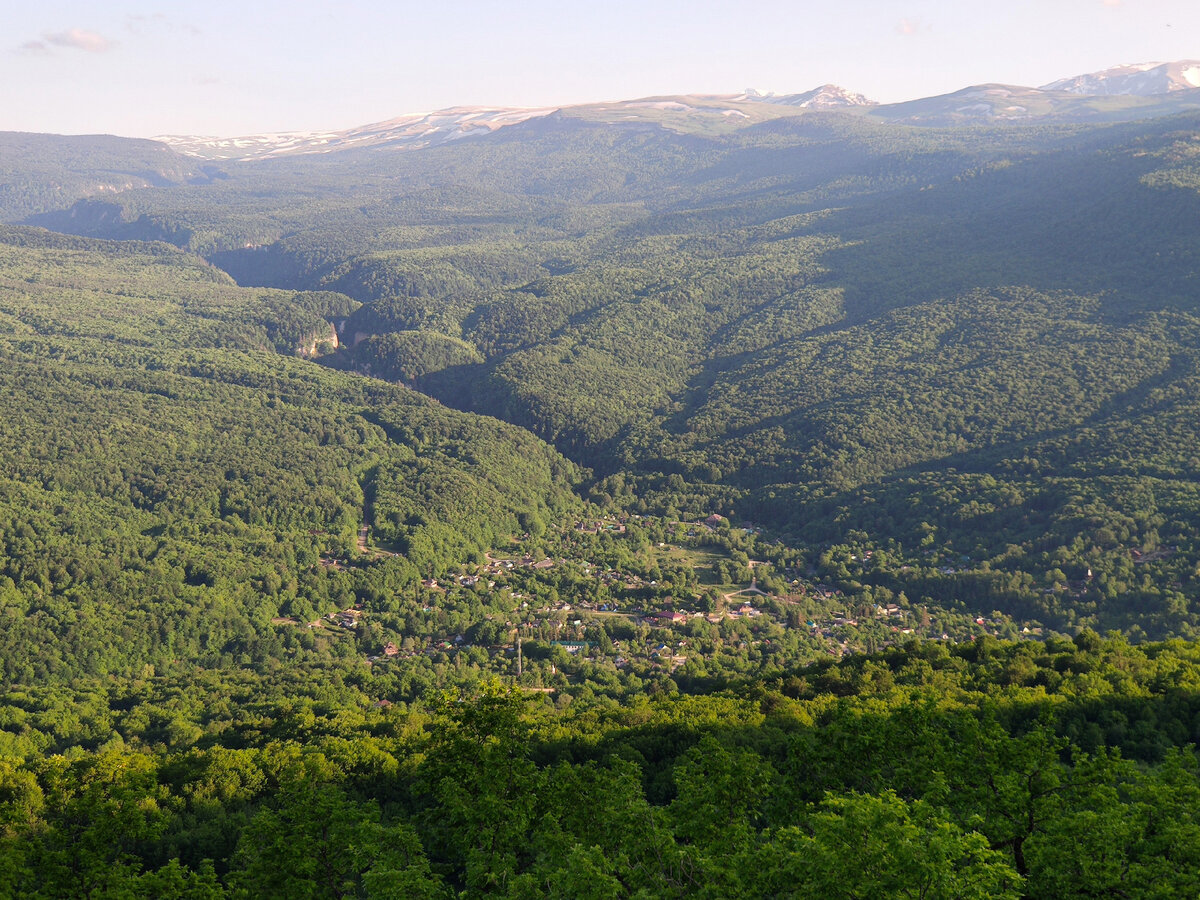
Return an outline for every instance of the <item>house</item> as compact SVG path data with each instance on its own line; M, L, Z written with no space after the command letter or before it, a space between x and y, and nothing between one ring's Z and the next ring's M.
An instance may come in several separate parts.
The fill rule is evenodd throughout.
M551 646L561 647L567 652L571 654L576 654L586 651L590 644L588 641L552 641Z
M680 624L687 622L687 616L679 611L666 610L655 615L654 618L661 624Z
M399 648L394 643L389 641L383 646L383 655L386 657L396 657L399 653Z
M714 513L705 519L702 523L710 528L715 529L728 521L725 517Z

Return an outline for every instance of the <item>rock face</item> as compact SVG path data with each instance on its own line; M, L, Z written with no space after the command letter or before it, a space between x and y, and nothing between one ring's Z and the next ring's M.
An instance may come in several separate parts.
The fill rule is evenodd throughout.
M314 333L296 349L296 355L309 359L325 355L340 348L340 342L337 329L333 323L329 323L327 331Z

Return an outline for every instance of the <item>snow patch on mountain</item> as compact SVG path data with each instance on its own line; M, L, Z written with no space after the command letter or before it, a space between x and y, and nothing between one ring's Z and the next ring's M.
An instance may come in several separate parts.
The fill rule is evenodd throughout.
M1183 60L1167 63L1153 62L1123 65L1097 72L1067 78L1042 86L1041 90L1090 95L1131 95L1150 96L1200 88L1200 60Z
M178 152L198 158L217 160L251 160L303 154L326 153L349 149L386 147L398 149L414 149L491 133L500 128L554 113L558 108L498 108L457 107L428 113L411 114L380 122L341 131L305 131L243 136L228 138L171 135L155 138Z
M863 95L832 84L825 84L806 92L788 95L762 94L755 91L747 91L744 98L808 109L831 109L853 107L873 106L877 104Z
M694 107L678 101L668 100L663 101L634 101L623 104L625 108L640 108L666 110L681 111L692 111Z
M1126 65L1064 79L1036 88L997 84L975 85L950 94L882 106L858 93L830 84L795 94L766 93L748 88L740 94L663 96L560 107L522 108L461 107L403 116L342 131L303 131L222 138L172 135L156 138L180 153L205 160L256 160L303 154L325 154L350 149L418 149L492 134L501 128L552 114L594 123L641 123L685 131L693 121L700 130L711 127L713 120L739 124L793 114L779 106L815 111L867 108L868 114L879 119L928 125L970 122L1018 122L1053 118L1094 121L1101 112L1078 96L1135 95L1152 99L1125 102L1121 108L1133 116L1140 105L1184 110L1200 107L1200 59L1173 62Z

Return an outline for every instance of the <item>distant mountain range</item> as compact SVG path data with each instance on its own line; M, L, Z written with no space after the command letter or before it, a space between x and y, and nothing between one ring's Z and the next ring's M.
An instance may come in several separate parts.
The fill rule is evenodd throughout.
M522 108L455 107L428 113L412 114L340 131L274 133L227 138L169 135L156 138L182 154L205 160L251 160L359 149L417 149L491 134L502 128L552 114L613 124L648 122L679 131L718 132L809 111L844 110L904 124L934 126L983 123L1090 122L1145 118L1200 108L1200 61L1124 65L1056 81L1038 88L998 84L974 85L949 94L886 105L879 104L857 93L829 84L799 94L763 94L753 90L731 95L682 95L560 107Z
M314 132L310 131L278 133L222 138L187 136L161 136L156 139L187 155L213 160L266 158L298 154L324 153L339 150L387 145L414 149L493 132L502 127L554 112L557 108L504 108L457 107L429 113L403 115L393 119L340 131Z
M1098 72L1062 79L1043 86L1042 91L1064 91L1077 94L1092 95L1131 95L1148 96L1188 90L1200 87L1200 61L1187 60L1165 63L1148 63L1118 66Z

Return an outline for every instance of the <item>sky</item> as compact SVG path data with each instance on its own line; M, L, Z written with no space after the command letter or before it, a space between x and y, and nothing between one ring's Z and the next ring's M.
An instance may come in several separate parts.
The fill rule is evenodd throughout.
M1200 2L1189 0L694 0L524 0L518 3L487 0L341 0L132 2L128 0L0 0L0 130L69 134L106 133L135 137L175 134L224 136L298 130L334 130L457 105L541 107L669 94L738 92L746 88L792 94L831 82L885 103L930 96L989 81L1034 86L1120 64L1200 58Z

